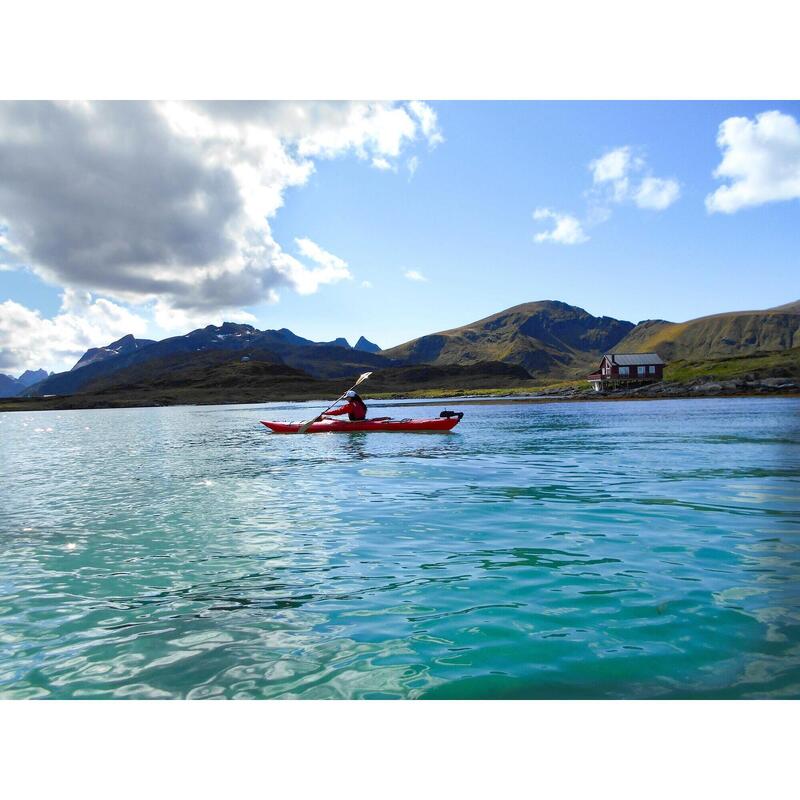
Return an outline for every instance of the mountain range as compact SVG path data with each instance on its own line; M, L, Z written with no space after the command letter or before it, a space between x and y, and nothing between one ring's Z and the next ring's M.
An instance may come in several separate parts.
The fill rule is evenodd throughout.
M6 374L0 374L0 397L12 397L20 394L30 387L48 377L49 373L43 369L37 370L27 370L20 375L18 379Z
M254 389L280 382L338 381L368 370L376 372L370 384L374 391L411 386L471 387L518 386L532 380L540 384L580 378L596 367L605 352L657 352L666 360L699 361L800 348L800 301L761 311L727 312L679 323L648 319L637 324L605 316L596 317L564 302L545 300L518 305L460 327L429 334L385 350L361 337L353 348L342 337L329 342L313 342L286 329L261 331L249 325L231 323L203 328L159 341L137 339L128 335L106 346L88 350L71 370L45 377L22 391L33 396L122 391L146 392L148 387L160 386L163 390L191 386L201 393L243 382Z
M361 336L355 349L343 337L330 342L316 342L299 336L287 329L260 331L250 325L225 322L220 326L210 325L181 336L172 337L159 341L136 339L130 334L106 346L88 350L69 371L51 375L28 389L26 395L66 395L93 390L94 385L107 385L107 376L119 374L121 382L126 380L125 372L151 362L168 359L173 363L187 363L197 359L200 354L218 351L251 359L256 352L259 359L301 370L314 378L340 378L360 371L395 365L394 361L378 354L379 347Z

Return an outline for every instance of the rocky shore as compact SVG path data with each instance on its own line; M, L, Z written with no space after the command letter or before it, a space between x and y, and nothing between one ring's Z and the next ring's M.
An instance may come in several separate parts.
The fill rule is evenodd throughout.
M594 399L704 397L751 395L800 394L800 384L792 378L776 377L757 379L741 379L715 380L706 376L685 382L662 382L630 388L621 388L598 392L581 388L562 388L541 391L538 396L555 398Z

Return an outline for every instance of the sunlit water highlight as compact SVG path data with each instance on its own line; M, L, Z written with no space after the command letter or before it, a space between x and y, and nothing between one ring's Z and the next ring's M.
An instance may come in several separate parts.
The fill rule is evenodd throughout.
M489 698L800 697L800 400L738 399L533 405L467 405L465 418L452 434L272 435L257 423L260 418L304 419L308 408L297 405L189 407L0 414L0 696L69 698ZM430 417L440 409L406 407L395 414Z

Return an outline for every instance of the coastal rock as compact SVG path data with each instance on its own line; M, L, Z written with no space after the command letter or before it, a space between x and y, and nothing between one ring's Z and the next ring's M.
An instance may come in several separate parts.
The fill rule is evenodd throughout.
M691 392L699 394L718 394L723 388L721 384L716 382L708 382L707 383L703 383L691 387Z
M765 387L779 389L796 388L796 384L789 379L781 377L775 377L771 378L761 379L760 384Z

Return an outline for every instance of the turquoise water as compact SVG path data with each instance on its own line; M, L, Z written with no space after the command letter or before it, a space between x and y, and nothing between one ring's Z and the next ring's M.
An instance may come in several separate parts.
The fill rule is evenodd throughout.
M257 423L260 418L301 419L309 414L303 405L187 407L0 414L0 696L66 698L555 698L800 697L800 399L736 399L531 405L467 404L463 423L451 434L272 435ZM393 412L405 416L434 416L440 409L408 406Z

